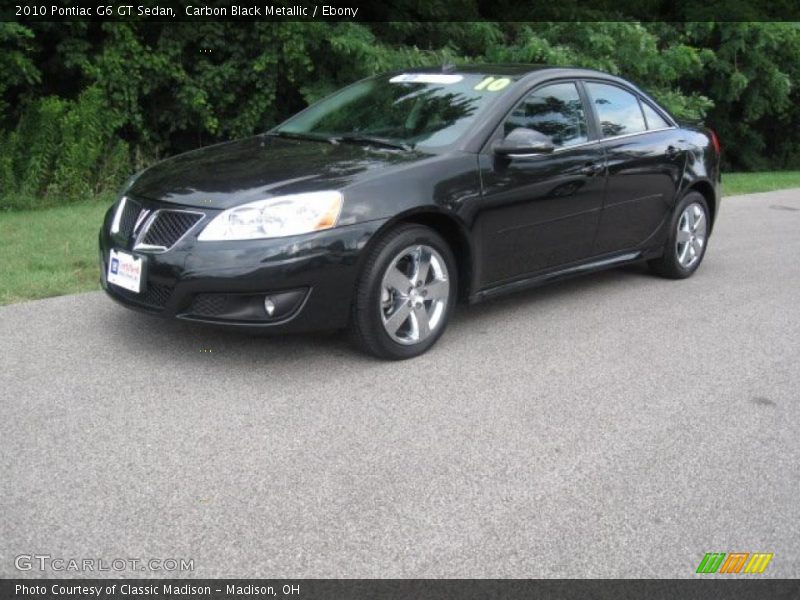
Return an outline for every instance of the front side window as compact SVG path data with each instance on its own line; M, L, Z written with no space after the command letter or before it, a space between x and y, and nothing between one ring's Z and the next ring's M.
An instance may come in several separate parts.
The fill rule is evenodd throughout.
M640 103L636 96L616 86L612 85L591 82L587 82L586 87L599 119L603 138L642 132L647 130Z
M534 91L515 107L504 124L504 135L508 135L514 128L523 127L537 131L550 137L556 148L588 142L587 125L585 111L575 83L570 82L549 85Z

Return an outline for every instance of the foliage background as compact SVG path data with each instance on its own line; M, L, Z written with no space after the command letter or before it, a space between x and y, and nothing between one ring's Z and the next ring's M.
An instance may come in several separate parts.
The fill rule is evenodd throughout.
M716 130L723 142L726 169L752 170L800 168L800 26L790 23L643 23L631 21L578 23L418 22L355 23L295 22L269 23L201 22L127 22L0 23L0 208L22 208L62 204L113 190L132 172L170 154L264 130L340 86L370 74L396 68L468 61L543 63L597 68L628 77L649 91L680 119L703 122Z

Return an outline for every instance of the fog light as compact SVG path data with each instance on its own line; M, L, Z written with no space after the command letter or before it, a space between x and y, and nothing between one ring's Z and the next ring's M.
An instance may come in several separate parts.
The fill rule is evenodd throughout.
M266 312L270 317L274 314L276 307L275 303L270 296L266 296L264 302L264 307Z

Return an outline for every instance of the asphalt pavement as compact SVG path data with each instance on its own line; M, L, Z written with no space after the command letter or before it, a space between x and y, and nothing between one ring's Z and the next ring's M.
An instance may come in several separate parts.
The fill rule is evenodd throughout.
M459 309L440 343L424 357L406 362L382 362L356 353L342 336L252 337L165 321L123 309L98 292L0 307L0 488L0 577L85 576L92 572L16 570L15 557L35 554L67 559L193 559L194 570L172 575L207 577L691 577L706 552L767 552L775 554L763 576L800 577L800 189L724 199L704 264L689 281L665 281L636 266L614 270ZM113 576L162 576L169 573L124 570Z

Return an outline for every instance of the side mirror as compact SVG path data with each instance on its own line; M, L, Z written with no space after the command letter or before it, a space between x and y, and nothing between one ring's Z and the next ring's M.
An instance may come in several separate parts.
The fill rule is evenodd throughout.
M509 158L515 158L516 155L523 156L553 153L555 146L550 138L543 133L527 128L519 127L514 129L501 141L495 144L493 148L495 154Z

